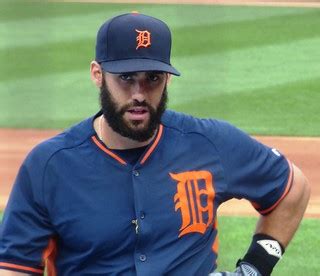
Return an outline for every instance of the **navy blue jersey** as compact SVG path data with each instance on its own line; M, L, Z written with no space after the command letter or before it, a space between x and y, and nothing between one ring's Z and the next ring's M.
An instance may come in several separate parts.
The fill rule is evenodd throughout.
M289 162L278 152L258 142L236 128L225 122L207 119L200 119L166 110L156 136L135 164L131 164L106 147L98 138L93 127L94 116L86 120L55 137L42 143L32 150L21 167L15 182L3 219L0 232L0 267L42 275L45 265L55 275L206 275L216 269L217 245L216 211L220 204L232 198L247 198L262 215L272 211L290 189L292 174Z

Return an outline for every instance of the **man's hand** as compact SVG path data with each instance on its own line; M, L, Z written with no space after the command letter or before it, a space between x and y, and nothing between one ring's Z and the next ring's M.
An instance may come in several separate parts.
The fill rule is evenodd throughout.
M236 275L249 276L262 276L260 272L252 265L246 262L240 262L238 267L236 269L235 273L240 273Z
M240 262L239 265L234 272L227 272L229 271L221 272L215 272L208 275L210 276L262 276L258 270L255 267L248 263L244 262Z

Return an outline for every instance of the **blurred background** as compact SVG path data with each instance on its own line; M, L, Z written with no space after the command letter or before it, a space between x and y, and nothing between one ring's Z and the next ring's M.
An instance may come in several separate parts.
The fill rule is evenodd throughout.
M98 111L98 91L91 82L89 74L89 64L94 58L95 36L100 25L109 17L134 10L158 17L166 22L171 28L173 36L172 62L182 73L181 78L174 78L169 90L169 108L203 117L214 117L227 120L251 134L310 136L320 136L320 118L319 114L320 92L320 56L319 52L320 38L320 9L311 8L227 6L207 5L114 4L98 3L66 3L2 0L0 11L0 127L37 128L64 128Z
M320 136L320 50L320 8L204 5L120 4L94 3L75 3L32 1L0 0L0 128L2 128L0 150L0 200L4 206L19 163L34 144L87 117L91 116L99 110L98 91L90 79L89 66L94 57L96 31L106 19L121 13L137 11L162 19L171 27L173 37L172 64L182 73L182 77L174 77L169 88L169 108L201 117L211 117L226 120L253 135L305 136ZM314 244L319 244L319 219L305 219L299 231L273 275L320 275L319 257L320 249ZM256 217L225 217L219 218L220 247L219 270L233 270L236 260L244 254L250 241ZM30 132L10 130L6 128L21 129L27 128L54 129L50 132L38 132L37 136ZM308 142L315 157L319 150L313 139ZM320 160L306 166L317 172ZM303 149L295 157L306 157ZM319 197L313 200L319 205Z

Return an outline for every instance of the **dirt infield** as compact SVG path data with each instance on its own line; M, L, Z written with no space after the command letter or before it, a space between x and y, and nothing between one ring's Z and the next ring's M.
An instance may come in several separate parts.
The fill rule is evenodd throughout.
M3 209L6 204L11 187L19 167L26 155L35 145L44 140L57 134L60 131L52 130L24 130L0 129L0 209ZM303 138L281 137L257 137L257 139L270 146L277 148L289 158L293 162L304 171L312 186L312 193L310 202L307 211L307 216L320 218L320 154L320 138ZM222 206L219 211L222 215L251 215L255 214L250 205L245 201L232 200Z

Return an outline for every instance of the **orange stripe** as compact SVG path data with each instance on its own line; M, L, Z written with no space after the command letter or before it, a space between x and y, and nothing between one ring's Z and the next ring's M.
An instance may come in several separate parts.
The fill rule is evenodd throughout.
M43 274L44 270L32 268L20 265L13 264L9 263L0 262L0 266L2 267L11 268L15 269L20 270L31 272Z
M95 144L102 150L113 158L115 159L123 165L126 165L127 164L124 160L108 149L102 144L101 144L95 136L93 136L91 137Z
M147 152L146 153L140 163L141 165L145 163L145 162L149 157L154 150L155 148L158 144L162 135L163 131L163 125L160 124L158 133L156 138L154 142Z
M215 254L218 255L219 247L219 242L218 231L215 238L215 239L212 246L212 249ZM214 221L213 228L216 229L217 229L218 225L217 216Z
M47 276L56 276L57 274L56 270L55 261L57 254L57 249L56 240L53 238L52 237L49 241L47 248L44 250L43 255L43 262L45 263L47 271Z
M218 255L219 244L219 240L217 235L212 246L212 249L215 254Z
M216 216L214 220L213 228L216 229L218 228L218 220Z
M283 199L288 193L292 185L293 179L293 170L291 162L288 160L290 170L289 175L289 176L285 191L284 192L280 198L279 198L277 202L267 209L265 210L259 211L260 214L265 214L273 210Z

